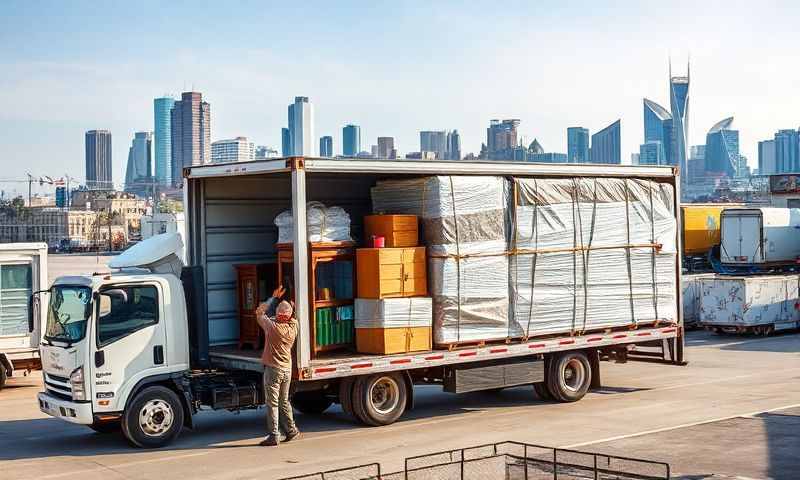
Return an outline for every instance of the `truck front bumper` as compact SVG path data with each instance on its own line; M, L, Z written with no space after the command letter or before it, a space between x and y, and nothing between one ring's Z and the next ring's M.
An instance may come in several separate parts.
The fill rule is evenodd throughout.
M37 396L40 408L42 412L54 417L73 423L87 425L91 425L94 421L91 403L80 403L62 400L40 391Z

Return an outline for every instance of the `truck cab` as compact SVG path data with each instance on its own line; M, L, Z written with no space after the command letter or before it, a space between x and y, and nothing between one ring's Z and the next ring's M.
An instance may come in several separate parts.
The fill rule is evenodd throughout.
M104 273L87 276L67 276L58 278L47 292L49 299L41 349L44 384L44 391L38 394L39 408L47 414L74 423L86 425L98 431L110 431L120 427L132 442L141 446L158 441L165 436L176 435L185 417L186 399L181 400L183 380L189 369L189 355L186 308L181 281L175 274L135 268L122 268L118 273ZM119 267L134 263L137 267L148 264L148 259L139 257L140 251L114 259Z

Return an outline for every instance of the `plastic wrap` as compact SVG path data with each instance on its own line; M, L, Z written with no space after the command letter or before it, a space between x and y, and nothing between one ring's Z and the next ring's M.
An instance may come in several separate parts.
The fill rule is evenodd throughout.
M707 278L712 278L716 275L713 273L702 273L698 274L684 274L681 279L682 291L682 306L684 325L696 324L700 320L701 298L701 286L700 279Z
M416 179L381 181L372 189L373 209L375 213L390 214L414 214L421 218L423 238L428 249L429 292L433 298L433 322L434 342L440 344L478 340L507 338L509 331L509 283L507 250L509 234L508 207L510 189L509 182L503 177L479 176L439 176Z
M351 222L349 214L343 209L337 206L327 207L319 202L309 202L306 209L308 242L352 241L350 234L350 226ZM278 243L293 243L293 219L292 212L287 210L276 216L274 223L278 228Z
M677 320L675 283L676 227L671 186L639 180L590 178L586 179L518 179L518 204L516 210L514 244L510 262L513 309L512 336L531 336L550 333L573 332L635 324L644 322Z
M432 299L428 297L414 297L410 298L370 299L355 299L355 328L389 328L412 327L432 327Z

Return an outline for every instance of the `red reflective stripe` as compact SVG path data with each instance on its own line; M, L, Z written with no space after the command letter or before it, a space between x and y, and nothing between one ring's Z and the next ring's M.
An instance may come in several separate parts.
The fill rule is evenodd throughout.
M472 351L470 352L464 352L459 354L460 357L474 356L477 355L477 351Z
M561 345L574 344L575 342L575 340L574 339L571 339L567 340L562 340L558 343Z
M662 329L662 333L671 333L677 331L675 330L677 329L673 328Z
M641 333L637 333L636 336L647 336L651 335L651 332L639 332Z
M444 355L443 354L441 355L436 355L425 357L425 360L440 360L444 359Z
M594 337L592 338L587 339L587 342L592 342L604 340L603 339L602 337Z
M322 368L318 368L314 370L314 372L319 374L324 373L336 372L336 367L324 367Z
M508 349L506 348L495 348L490 350L490 353L503 353L508 351Z
M537 344L531 344L527 347L530 349L537 348L542 348L546 346L547 345L543 343L539 343Z
M614 335L612 338L614 339L618 339L625 338L629 335L625 334L620 334L618 335Z
M405 358L407 359L402 359L394 360L390 361L390 364L400 364L411 363L411 359Z
M373 364L371 363L364 363L360 364L357 364L351 365L350 369L368 368L373 366Z

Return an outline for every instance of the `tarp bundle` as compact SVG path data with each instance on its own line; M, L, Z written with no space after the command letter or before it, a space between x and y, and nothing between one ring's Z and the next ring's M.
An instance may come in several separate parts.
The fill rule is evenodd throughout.
M373 208L376 213L408 213L422 217L429 258L429 286L434 302L434 342L438 344L530 336L552 333L576 333L588 330L657 321L676 321L676 224L674 210L674 191L671 185L636 179L596 178L564 179L506 179L502 177L445 176L380 182L372 190Z
M351 220L349 214L342 208L337 206L327 207L319 202L308 202L306 211L308 242L352 241L350 234L350 228ZM274 222L278 229L278 243L293 243L293 232L294 228L292 212L288 209L276 216Z
M375 213L395 213L414 214L421 218L428 258L429 290L434 302L434 343L440 344L476 340L505 338L508 334L509 320L509 290L508 261L505 255L508 241L508 218L509 182L501 177L438 176L409 180L380 181L372 190L373 208Z

